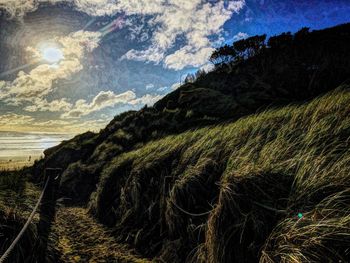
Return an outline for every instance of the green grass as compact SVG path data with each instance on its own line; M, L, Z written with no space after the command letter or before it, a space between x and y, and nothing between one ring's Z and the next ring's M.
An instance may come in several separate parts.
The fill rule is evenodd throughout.
M134 244L143 254L157 257L166 261L245 262L255 261L268 262L331 261L345 260L349 255L347 249L350 245L350 223L349 219L350 187L350 92L345 85L335 91L304 105L293 105L243 118L233 123L186 132L149 143L138 149L118 156L104 168L96 191L91 197L90 210L103 222L115 228L115 233L121 240ZM304 214L301 220L298 213Z

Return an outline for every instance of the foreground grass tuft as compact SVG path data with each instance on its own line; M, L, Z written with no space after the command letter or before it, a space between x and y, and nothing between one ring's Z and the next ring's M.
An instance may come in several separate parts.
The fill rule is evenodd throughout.
M0 173L0 256L4 253L21 230L32 210L40 194L40 190L30 182L28 182L21 171L4 172L4 171ZM35 246L38 240L36 224L39 219L39 215L37 214L34 219L34 220L25 233L10 255L7 262L32 262L34 256L35 258Z

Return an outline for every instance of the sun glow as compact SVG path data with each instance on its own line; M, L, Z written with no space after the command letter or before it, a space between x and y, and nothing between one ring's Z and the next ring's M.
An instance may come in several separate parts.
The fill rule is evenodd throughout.
M56 63L63 59L64 57L62 52L59 48L51 47L47 47L49 48L44 48L41 53L43 59L50 63Z

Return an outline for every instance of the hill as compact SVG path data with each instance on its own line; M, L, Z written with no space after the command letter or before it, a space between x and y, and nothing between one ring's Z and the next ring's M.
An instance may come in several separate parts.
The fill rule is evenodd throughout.
M115 117L100 133L96 134L89 132L78 136L73 139L46 151L44 159L36 163L31 172L35 178L40 178L44 167L60 167L66 170L66 181L62 184L64 195L72 198L76 202L86 202L99 179L103 166L109 163L112 158L152 140L161 138L170 134L178 134L184 131L225 122L232 122L244 116L262 111L267 108L281 107L290 103L302 103L337 87L350 77L350 24L344 24L333 28L310 32L306 29L302 29L294 35L287 33L270 38L266 43L261 41L261 37L253 37L239 42L245 41L236 56L232 56L223 63L216 64L215 70L206 74L201 73L193 83L187 83L168 95L151 107L146 107L139 111L126 112ZM76 182L73 190L67 180ZM85 188L80 188L80 178L84 182ZM235 50L235 42L231 48ZM255 51L250 51L252 45Z
M144 255L161 258L160 262L182 262L186 260L196 262L320 262L324 260L334 262L348 258L350 219L349 215L350 187L348 170L350 166L350 98L349 85L345 85L335 91L302 106L290 106L250 116L233 123L186 132L149 143L142 147L114 158L104 169L96 190L91 197L89 204L91 212L102 222L115 229L115 234L122 241L134 244Z
M34 181L41 181L45 167L60 167L64 170L60 184L61 195L69 199L71 204L88 206L91 214L104 224L114 230L114 235L120 242L132 244L141 255L163 262L182 262L186 260L197 262L268 262L319 261L326 258L333 262L348 258L349 236L349 178L346 171L349 167L349 110L350 96L348 79L350 75L350 23L333 28L313 32L303 29L294 35L287 33L266 40L266 36L255 36L218 49L212 57L216 69L206 74L202 72L152 106L118 115L100 133L87 132L46 151L45 157L28 170Z

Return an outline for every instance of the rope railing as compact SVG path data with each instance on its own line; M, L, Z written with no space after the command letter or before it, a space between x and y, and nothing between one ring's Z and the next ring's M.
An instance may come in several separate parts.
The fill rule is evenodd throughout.
M23 235L29 226L33 219L37 211L42 200L50 178L49 179L49 175L47 178L43 189L36 204L26 222L17 236L5 252L0 258L0 263L6 262L5 261L12 251L17 244L20 240Z

